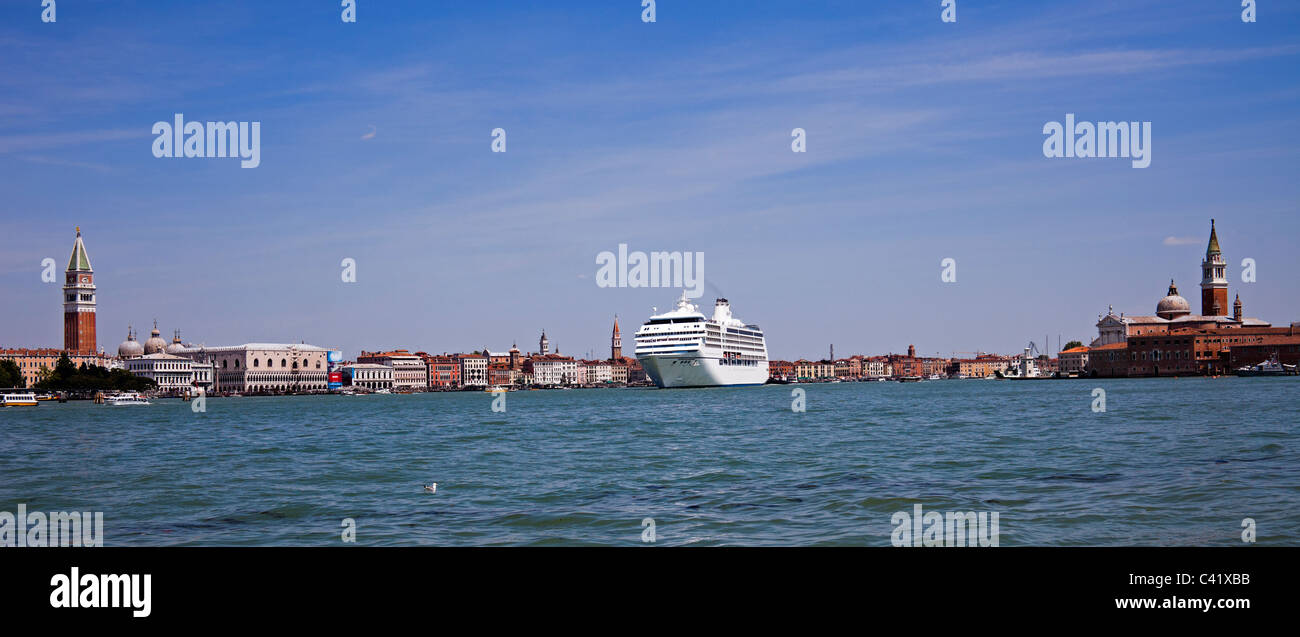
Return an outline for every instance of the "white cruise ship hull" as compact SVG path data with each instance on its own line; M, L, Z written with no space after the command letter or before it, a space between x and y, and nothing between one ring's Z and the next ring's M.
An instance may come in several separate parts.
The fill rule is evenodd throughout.
M768 368L766 364L750 366L732 365L722 365L718 359L689 356L652 355L637 358L650 379L660 388L710 387L760 385L764 384L768 377Z

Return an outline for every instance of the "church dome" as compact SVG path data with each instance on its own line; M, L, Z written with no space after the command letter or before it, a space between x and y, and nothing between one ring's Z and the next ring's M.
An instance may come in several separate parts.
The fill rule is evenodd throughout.
M144 343L144 351L146 355L161 353L165 351L167 344L161 337L155 321L155 325L151 333L151 337Z
M119 346L117 355L121 358L130 358L142 356L144 352L144 348L136 339L134 333L129 326L127 340L122 342Z
M179 330L177 330L171 343L165 350L167 354L178 355L184 351L185 347L181 342Z
M1190 314L1190 305L1186 299L1178 294L1177 288L1172 280L1167 295L1158 304L1156 312L1157 316L1170 320Z

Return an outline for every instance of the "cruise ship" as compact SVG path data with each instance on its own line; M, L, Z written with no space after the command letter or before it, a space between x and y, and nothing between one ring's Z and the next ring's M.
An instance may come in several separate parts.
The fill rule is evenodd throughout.
M748 325L732 316L729 301L723 298L716 299L712 317L707 319L683 293L674 310L651 316L635 334L636 357L653 382L660 388L703 387L763 385L768 377L768 359L763 331L756 325Z

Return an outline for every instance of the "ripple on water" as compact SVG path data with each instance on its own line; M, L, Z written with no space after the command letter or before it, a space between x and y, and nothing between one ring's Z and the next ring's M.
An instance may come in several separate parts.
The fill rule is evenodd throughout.
M1295 429L1283 406L1295 395L1295 379L1155 379L1035 383L851 383L805 386L808 412L790 412L790 387L767 387L680 391L592 390L511 393L507 413L491 412L491 397L477 392L365 397L209 398L207 414L195 415L180 401L162 400L144 410L118 410L76 402L0 414L5 433L0 439L0 510L97 510L105 513L105 542L110 545L319 545L339 542L340 520L354 518L360 543L380 545L472 545L641 544L643 518L655 520L657 545L888 545L892 515L921 503L926 511L998 511L1002 544L1238 544L1242 517L1261 519L1259 543L1296 543L1300 527L1300 466ZM1107 387L1110 411L1097 415L1089 409L1093 386ZM441 484L436 495L422 492L430 480Z

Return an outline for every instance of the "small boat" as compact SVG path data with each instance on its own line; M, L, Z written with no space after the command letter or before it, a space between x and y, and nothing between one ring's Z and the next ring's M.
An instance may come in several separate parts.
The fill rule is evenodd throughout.
M390 389L384 388L383 389L379 389L374 391L373 393L376 394L380 394L389 395L393 393Z
M34 393L13 393L2 395L4 407L29 406L38 406L37 398Z
M924 378L920 376L905 376L898 379L899 382L921 382Z
M1279 364L1276 354L1273 357L1263 362L1253 365L1241 367L1234 371L1236 375L1242 377L1265 376L1280 376L1288 373L1287 366Z
M58 396L51 394L44 394L36 395L35 398L38 401L50 401L57 400Z
M928 380L934 381L935 380L942 380L942 377L938 374L932 374L928 376Z
M117 406L142 405L149 405L152 403L140 394L133 392L128 392L106 398L107 404Z

